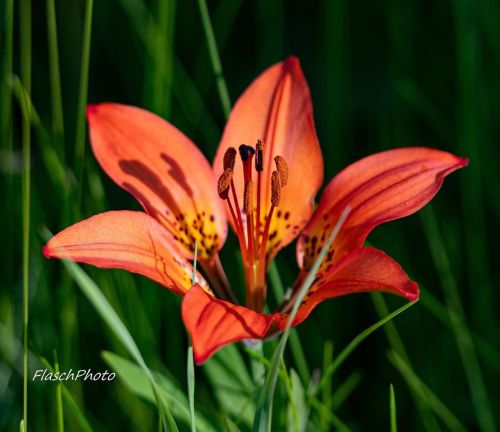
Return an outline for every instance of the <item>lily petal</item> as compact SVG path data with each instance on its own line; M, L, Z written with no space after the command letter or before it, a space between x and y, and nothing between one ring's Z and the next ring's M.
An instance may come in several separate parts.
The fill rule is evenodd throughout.
M265 337L274 322L274 316L261 314L247 308L214 298L205 292L200 285L196 284L188 291L182 302L182 316L183 320L192 340L195 363L200 364L207 360L216 351L229 343L246 339L261 339Z
M191 286L192 266L168 240L169 236L163 227L154 219L143 212L127 211L111 211L96 215L75 224L65 229L56 235L44 246L43 251L46 258L63 258L92 265L103 268L118 268L143 275L170 289L180 295L184 295ZM208 291L208 287L202 276L198 274L198 281Z
M371 247L364 247L355 250L346 255L319 277L306 296L302 303L294 320L293 325L301 323L319 303L327 299L354 293L375 292L385 292L401 296L410 301L418 300L419 294L418 284L411 281L398 263L382 251ZM282 331L285 327L289 315L285 312L277 321L278 326ZM291 300L288 307L292 307Z
M306 271L310 268L343 210L349 204L352 210L332 246L323 267L334 262L347 253L361 246L372 229L381 223L411 215L428 203L439 190L446 175L467 165L468 160L443 151L421 147L412 147L385 151L362 159L349 166L332 179L322 194L317 211L302 234L297 245L297 257L299 265Z
M226 125L223 136L214 161L213 168L217 178L223 173L223 157L228 147L237 147L242 143L253 145L259 138L264 144L264 153L261 191L262 195L260 220L262 228L271 205L271 174L275 167L274 157L278 155L285 159L289 168L288 184L283 188L279 207L274 213L267 250L269 255L274 255L278 250L291 242L305 225L312 214L314 198L323 180L323 161L315 130L310 92L298 59L293 56L271 67L262 73L246 90L237 101ZM242 198L244 186L242 166L235 168L234 179L238 195Z
M222 204L218 198L216 184L210 165L198 148L183 134L173 126L158 116L142 109L130 106L110 103L103 103L89 106L87 112L92 147L99 164L116 183L134 196L151 216L161 223L179 245L179 249L189 258L193 258L194 244L198 241L198 253L200 258L210 258L222 247L227 233L226 215Z

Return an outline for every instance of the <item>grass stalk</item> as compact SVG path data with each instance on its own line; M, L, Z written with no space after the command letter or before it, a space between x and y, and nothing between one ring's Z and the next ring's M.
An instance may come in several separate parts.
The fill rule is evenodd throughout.
M221 63L211 22L206 2L205 0L198 0L198 4L201 16L202 23L208 47L210 58L216 81L217 89L225 118L228 118L231 108L231 104L228 89L224 77Z
M64 160L64 123L60 73L56 14L54 0L46 0L47 21L48 45L50 81L51 95L52 121L52 131L60 157Z
M390 395L389 399L390 419L390 431L393 432L397 432L397 423L396 406L396 402L395 397L394 388L392 384L390 384Z
M401 357L392 349L388 354L388 358L394 366L401 374L407 383L413 390L415 395L435 413L451 431L460 432L465 432L466 428L462 424L456 417L437 397L423 382L412 370Z
M363 341L376 330L406 310L413 306L416 302L411 302L406 304L363 331L354 338L340 353L324 372L316 388L316 392L322 389L326 385L328 384L330 378L349 356L359 344Z
M297 371L303 382L306 386L310 382L311 378L310 370L296 329L291 329L289 338L290 340L290 347ZM274 260L269 267L269 279L276 299L279 303L283 299L285 294L283 285L276 262Z
M58 381L56 385L56 408L57 416L58 432L64 432L64 420L62 400L62 386L61 381ZM56 373L59 373L59 365L57 353L54 349L54 369Z
M80 206L83 190L83 173L85 162L85 139L86 135L85 128L85 116L88 93L88 80L90 53L91 39L92 22L93 0L86 0L85 6L84 25L80 70L79 92L78 97L77 114L75 134L75 167L79 188L77 205Z
M190 340L189 344L187 356L187 372L188 394L189 405L190 415L190 424L192 432L196 432L196 427L195 408L194 404L195 384L195 376L193 354L193 348ZM192 285L195 285L196 281L197 263L198 246L196 240L194 250L193 270L192 275Z
M432 206L428 205L420 214L433 260L444 292L447 308L451 311L450 315L453 325L452 329L461 358L479 425L481 431L490 432L496 430L491 405L487 393L482 373L477 356L474 342L466 322L463 308L448 256Z
M8 82L12 74L13 62L13 37L14 5L13 0L6 0L4 6L5 28L3 34L2 55L1 78L1 89L0 112L0 130L2 141L8 146L6 150L12 152L13 148L11 134L12 106L12 92Z
M30 104L25 102L22 119L22 148L23 160L22 183L22 228L23 232L22 237L22 268L23 290L23 420L22 418L24 432L28 431L28 335L29 313L29 265L30 231L31 187L31 131ZM31 91L31 18L31 0L21 0L19 5L21 60L21 78L27 91L28 97Z

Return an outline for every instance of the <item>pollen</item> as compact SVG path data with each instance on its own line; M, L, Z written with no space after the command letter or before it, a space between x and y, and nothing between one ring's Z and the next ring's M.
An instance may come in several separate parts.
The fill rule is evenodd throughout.
M261 140L258 140L256 145L255 166L256 171L259 173L263 171L263 156L264 146Z
M226 151L224 155L223 162L223 166L224 170L229 169L233 170L235 165L235 161L237 152L235 148L233 147L229 147Z
M231 183L233 176L233 170L230 168L226 168L220 177L218 181L218 193L220 197L224 200L228 199L229 189L230 189Z
M244 194L244 213L247 215L252 215L254 210L253 195L253 181L250 180L245 183Z
M280 200L281 196L281 182L279 173L277 171L273 171L271 178L271 202L273 206L278 207L279 205Z
M278 155L274 159L278 173L279 173L281 183L281 187L287 186L286 185L288 180L288 166L284 158L283 157Z

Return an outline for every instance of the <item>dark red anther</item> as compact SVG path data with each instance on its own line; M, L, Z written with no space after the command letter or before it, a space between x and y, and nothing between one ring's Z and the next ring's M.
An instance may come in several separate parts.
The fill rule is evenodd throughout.
M257 172L262 172L263 170L263 151L264 147L262 141L258 140L256 145L255 164L255 168Z

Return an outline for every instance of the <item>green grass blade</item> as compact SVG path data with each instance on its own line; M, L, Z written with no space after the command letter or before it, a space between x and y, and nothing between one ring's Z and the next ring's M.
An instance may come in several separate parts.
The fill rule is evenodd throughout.
M188 391L189 405L190 413L191 431L196 432L196 424L194 404L195 381L195 377L193 355L193 347L190 345L188 348L188 356L187 354L188 360L187 371Z
M298 432L305 431L309 418L309 408L306 402L306 392L299 376L292 368L290 374L290 378L291 388L293 400L293 404L288 405L293 407L293 412L288 416L293 418L293 424L297 427L294 429Z
M496 430L491 406L486 389L480 365L478 360L474 342L465 320L465 315L451 267L449 259L432 206L428 205L421 213L422 221L433 259L445 296L447 308L454 313L450 314L453 324L453 331L462 361L476 414L481 430L490 432Z
M166 118L169 117L171 110L171 98L173 78L174 62L174 39L176 0L156 0L153 4L153 8L156 13L150 16L151 23L147 26L149 50L154 54L149 57L150 69L149 77L144 80L146 101L146 106L156 113Z
M114 334L123 345L134 360L139 365L150 381L151 387L156 398L156 402L165 430L178 431L176 424L169 409L160 393L156 383L139 350L135 342L130 333L102 292L93 280L76 264L68 260L62 260L64 265L81 290L101 317L106 323ZM49 237L48 233L45 233L44 237Z
M335 392L331 398L331 403L327 407L336 412L341 406L354 391L356 389L363 379L363 374L359 371L355 371L346 378L341 384L337 386Z
M213 389L215 397L221 408L227 415L231 415L240 424L251 425L255 410L254 402L252 398L252 394L254 390L254 384L243 359L243 358L235 345L228 345L213 356L210 361L205 363L202 367L205 374Z
M354 338L341 352L336 358L334 362L330 364L328 368L324 372L322 377L318 385L317 390L321 389L327 384L329 379L360 343L363 341L376 330L397 316L416 304L416 302L411 302L406 304L363 331Z
M211 22L207 6L205 0L198 0L198 4L201 16L202 23L208 47L210 58L216 81L217 88L223 111L226 118L228 118L231 108L231 104L228 89L224 77L221 63Z
M28 431L28 334L29 312L29 267L30 233L31 191L31 123L29 104L25 103L26 108L23 112L22 121L22 147L23 161L22 184L22 269L23 291L23 419L23 431ZM21 78L27 91L28 97L31 91L31 16L31 0L22 0L19 4L21 60Z
M63 140L64 132L63 103L62 104L61 84L59 62L58 42L57 31L57 24L54 0L46 0L47 22L48 44L49 62L52 114L52 130L58 149L60 158L64 156L64 142Z
M324 345L322 362L323 364L322 370L326 370L329 364L331 364L333 360L333 356L334 348L332 340L327 340ZM332 397L332 383L330 380L323 388L321 394L321 398L324 405L329 408L331 407ZM319 425L325 428L328 420L323 413L320 413L320 418Z
M62 384L59 380L56 385L56 406L57 416L58 432L64 432L64 418L62 400ZM56 373L59 373L59 365L57 353L54 349L54 369Z
M84 27L82 49L81 55L80 76L76 123L75 138L75 170L79 184L78 205L79 205L81 198L83 183L83 173L85 157L85 139L86 135L85 128L85 119L88 91L88 80L91 40L93 0L86 0L85 4Z
M416 396L433 411L450 430L456 432L464 432L467 430L456 417L437 397L421 380L411 369L396 351L392 350L388 353L388 358L394 366L400 373L411 388Z
M195 383L195 376L193 354L193 348L191 342L189 342L187 357L187 373L188 393L190 413L191 431L196 432L195 412L194 405ZM192 285L195 285L196 282L197 264L198 244L195 240L194 251L194 255L192 277Z
M396 328L395 324L392 321L387 323L384 329L388 340L391 346L404 360L410 368L413 368L412 364L406 350L402 340ZM417 399L417 408L419 411L421 419L427 430L432 431L439 431L440 429L439 425L432 411L428 409L427 405L421 403L419 399ZM378 315L380 319L389 314L389 310L384 297L381 293L371 293L372 300Z
M13 152L12 131L12 96L10 87L8 83L13 70L13 34L14 12L14 5L13 0L5 0L4 7L5 28L3 34L1 74L1 83L0 87L1 91L0 110L0 135L3 144L7 145L7 151Z
M102 354L103 359L116 373L126 387L134 394L139 397L152 403L155 403L155 396L152 390L149 379L142 368L133 362L114 353L105 351ZM173 414L178 420L186 424L190 424L192 416L190 410L190 403L184 392L179 385L171 378L164 374L151 370L152 375L158 386L161 396L165 400ZM216 427L200 412L196 410L196 427L201 432L216 432Z
M84 432L92 432L93 428L91 426L85 415L81 410L78 404L73 397L71 393L63 382L60 381L58 382L61 387L63 397L73 416L78 424L80 430ZM45 358L41 358L40 361L49 372L53 373L57 370L55 366L53 367Z
M397 420L396 407L396 403L394 391L394 388L392 384L390 384L390 396L389 400L390 416L390 431L393 432L397 432Z
M296 329L291 329L289 337L291 351L297 370L304 384L308 384L311 379L311 373L298 335ZM277 302L281 302L285 295L285 293L277 265L274 260L269 267L268 271L270 283Z
M280 363L282 360L290 329L294 320L300 305L308 291L314 282L318 271L322 263L324 258L335 238L345 221L350 211L349 205L343 211L332 232L325 243L320 253L316 259L312 267L303 284L300 288L289 316L285 329L278 345L273 355L271 368L266 377L266 380L260 392L257 403L257 409L253 429L254 432L271 431L272 410L274 395L279 368Z

